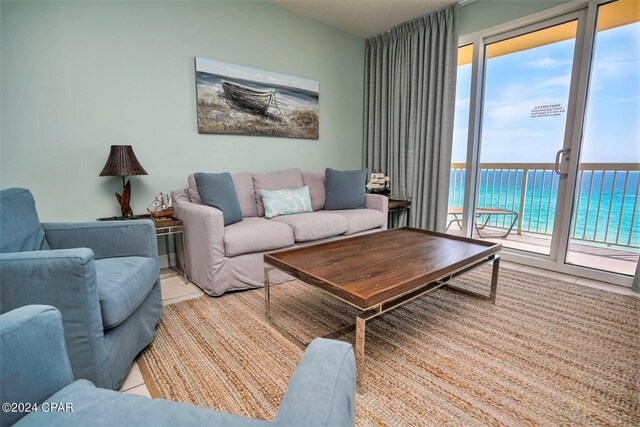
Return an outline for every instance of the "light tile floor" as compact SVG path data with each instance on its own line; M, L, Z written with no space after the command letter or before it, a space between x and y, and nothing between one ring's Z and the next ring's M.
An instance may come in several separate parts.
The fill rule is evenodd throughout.
M602 282L537 268L516 263L504 260L501 260L500 267L522 271L562 280L577 284L628 295L632 294L631 289ZM163 269L161 273L161 281L163 300L163 305L169 304L205 295L198 287L191 283L186 284L181 277L171 270L167 269ZM138 362L134 362L129 373L120 390L126 393L151 397L137 363Z
M634 295L638 296L638 294L634 294L632 290L628 287L615 285L608 283L576 276L530 266L501 260L500 267L515 269L521 271L565 281L576 284L599 289L624 295Z

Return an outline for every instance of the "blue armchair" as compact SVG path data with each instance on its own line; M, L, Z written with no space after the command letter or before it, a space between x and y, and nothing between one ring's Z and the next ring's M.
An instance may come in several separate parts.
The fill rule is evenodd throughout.
M117 389L122 383L136 355L152 341L160 317L162 306L155 228L151 221L134 221L40 224L33 197L28 190L19 188L0 190L0 314L28 304L42 304L54 306L62 313L66 345L74 378L90 380L99 387Z
M270 422L235 416L185 404L158 399L153 399L96 388L86 380L74 381L66 353L59 311L49 306L34 305L20 308L0 316L0 402L15 411L0 411L0 427L12 425L21 426L132 426L136 425L163 426L247 426L263 425L316 427L321 426L341 427L354 425L355 399L355 361L351 344L323 339L316 339L309 345L290 381L274 421ZM31 412L34 408L34 404L38 404L39 411Z

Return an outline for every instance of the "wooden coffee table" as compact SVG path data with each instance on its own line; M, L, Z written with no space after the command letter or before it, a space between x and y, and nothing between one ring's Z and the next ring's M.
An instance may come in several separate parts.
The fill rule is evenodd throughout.
M366 322L421 296L445 286L458 291L495 302L497 289L500 244L411 228L401 228L263 255L267 268L265 268L264 281L266 298L265 303L266 315L270 322L289 338L298 339L271 319L269 272L275 268L283 271L309 284L322 289L332 296L360 310L355 323L356 335L355 350L358 384L361 389L364 385L364 359ZM494 262L489 296L447 285L447 281L488 262ZM352 325L327 336L334 338L354 329Z

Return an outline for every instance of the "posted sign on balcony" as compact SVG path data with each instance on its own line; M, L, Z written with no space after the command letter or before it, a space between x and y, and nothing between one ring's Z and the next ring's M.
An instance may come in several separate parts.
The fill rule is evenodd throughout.
M560 116L567 111L562 105L558 103L559 104L553 104L539 105L534 107L531 111L531 118Z

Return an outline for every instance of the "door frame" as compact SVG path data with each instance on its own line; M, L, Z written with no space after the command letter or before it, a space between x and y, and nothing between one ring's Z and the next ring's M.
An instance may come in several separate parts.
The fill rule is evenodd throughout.
M570 229L575 200L575 194L581 154L581 145L585 122L588 98L589 84L595 37L598 6L601 2L590 2L587 8L581 10L578 31L580 40L576 39L576 55L572 69L571 90L575 92L570 104L573 110L569 109L567 115L567 121L565 139L565 147L570 149L567 180L563 196L563 210L560 216L556 214L553 233L556 237L556 244L552 246L553 258L558 266L569 265L565 263L571 233Z

